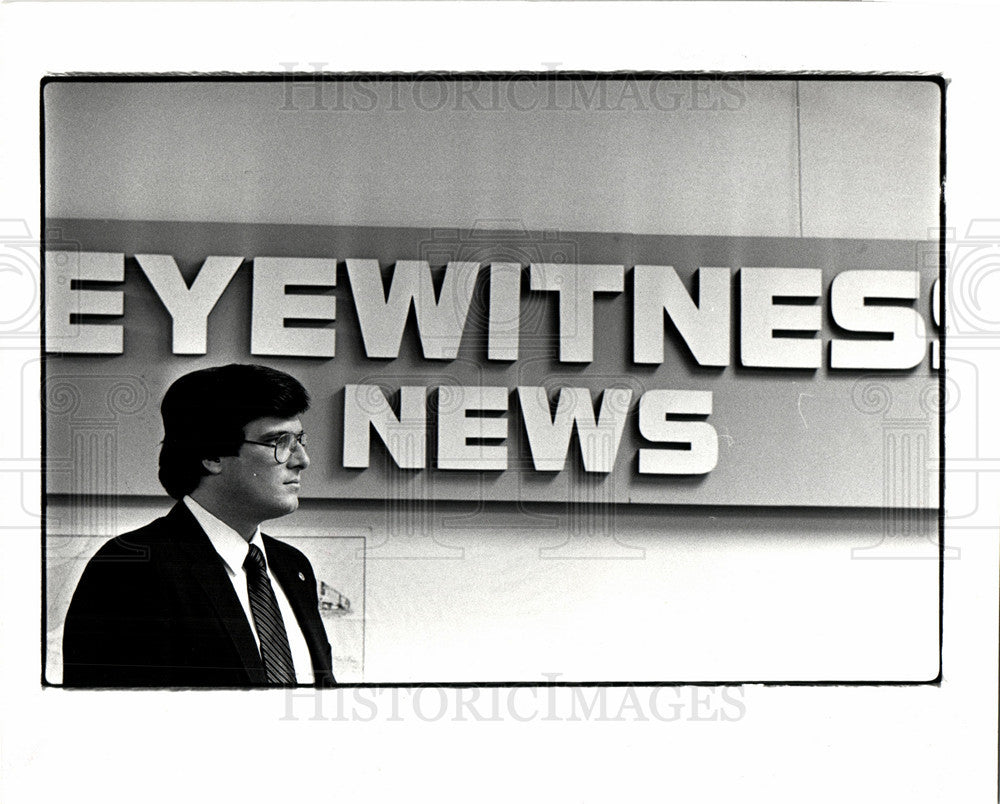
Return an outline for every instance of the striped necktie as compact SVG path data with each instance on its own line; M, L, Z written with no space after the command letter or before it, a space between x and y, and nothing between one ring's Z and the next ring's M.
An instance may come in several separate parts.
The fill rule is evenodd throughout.
M244 563L251 610L255 628L259 639L261 655L269 684L294 684L296 680L287 634L268 575L264 555L256 545L250 543L248 555Z

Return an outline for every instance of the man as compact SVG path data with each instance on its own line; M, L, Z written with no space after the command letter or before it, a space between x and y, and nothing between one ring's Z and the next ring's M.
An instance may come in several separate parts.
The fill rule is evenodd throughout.
M164 433L159 462L159 481L177 502L166 516L105 544L87 566L70 605L64 631L64 686L147 686L198 687L326 685L333 683L331 650L319 612L316 579L307 558L295 548L260 533L260 522L290 513L297 509L301 475L309 464L300 416L309 406L309 395L299 382L287 374L261 365L230 365L196 371L180 377L168 388L161 405Z

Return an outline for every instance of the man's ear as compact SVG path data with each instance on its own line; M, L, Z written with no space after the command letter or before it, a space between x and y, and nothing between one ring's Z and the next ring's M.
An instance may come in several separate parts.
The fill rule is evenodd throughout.
M204 458L201 462L204 468L209 474L216 475L220 473L222 468L221 459L216 457L217 458Z

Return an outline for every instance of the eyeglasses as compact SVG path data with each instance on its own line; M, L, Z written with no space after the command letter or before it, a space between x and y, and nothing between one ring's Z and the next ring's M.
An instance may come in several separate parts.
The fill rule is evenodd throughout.
M264 446L273 448L275 461L280 464L287 462L291 456L293 449L297 446L306 447L306 433L304 432L298 434L287 432L277 437L273 442L264 442L245 440L242 443Z

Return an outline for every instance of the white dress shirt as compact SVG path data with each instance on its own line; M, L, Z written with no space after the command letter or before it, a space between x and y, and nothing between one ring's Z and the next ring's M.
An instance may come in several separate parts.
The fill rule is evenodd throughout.
M224 563L229 578L244 610L259 651L260 641L253 622L246 576L243 566L249 552L249 544L242 536L208 511L189 496L184 496L183 501L201 526ZM261 550L267 563L267 571L287 633L296 679L299 684L314 684L314 677L308 645L289 601L271 570L262 538L258 527L250 541Z

